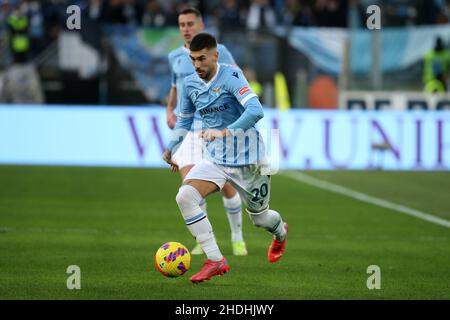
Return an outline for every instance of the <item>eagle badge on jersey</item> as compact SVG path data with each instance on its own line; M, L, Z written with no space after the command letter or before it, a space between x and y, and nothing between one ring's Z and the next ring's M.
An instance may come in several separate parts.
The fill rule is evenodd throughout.
M214 87L216 88L212 88L212 91L217 95L219 95L220 91L220 87Z

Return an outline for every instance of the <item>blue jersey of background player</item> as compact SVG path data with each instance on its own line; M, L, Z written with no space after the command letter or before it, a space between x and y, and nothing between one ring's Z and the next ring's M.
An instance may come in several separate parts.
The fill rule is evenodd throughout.
M192 62L189 56L189 51L188 47L191 39L198 33L202 31L204 27L203 23L201 19L192 21L187 20L186 22L182 21L180 25L180 30L185 41L184 45L170 52L168 57L171 73L172 83L172 87L169 93L167 111L167 119L168 125L172 130L175 123L179 108L182 103L183 95L183 87L184 79L195 72ZM224 45L220 44L218 45L219 57L219 62L234 65L236 64L232 55ZM200 116L196 114L195 119L200 121ZM185 11L189 14L190 14L190 11Z
M184 94L183 89L183 84L186 77L195 73L195 70L192 64L192 62L189 56L189 50L184 45L176 49L171 52L168 57L171 71L172 79L172 86L176 88L176 105L173 110L175 115L177 116L179 111L179 106L182 106ZM235 65L235 62L231 54L224 45L220 44L218 46L219 58L219 62L228 64ZM194 118L200 120L200 115L197 113Z

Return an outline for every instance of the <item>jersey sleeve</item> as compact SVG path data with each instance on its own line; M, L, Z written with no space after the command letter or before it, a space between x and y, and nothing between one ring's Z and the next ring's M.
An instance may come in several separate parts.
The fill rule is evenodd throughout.
M173 58L172 60L171 55L169 55L168 58L169 65L170 69L171 77L171 84L172 86L176 86L176 74L174 73L173 62Z
M234 71L230 71L233 73L230 77L229 90L232 92L234 96L245 109L245 110L237 120L233 123L228 126L228 129L242 129L246 130L254 126L264 115L263 111L262 106L257 96L250 87L242 72L239 70Z
M221 50L219 54L219 63L223 63L232 65L236 65L236 63L232 55L227 48L223 45L221 45Z
M245 104L252 98L257 96L251 88L249 84L245 78L241 70L236 69L231 71L231 75L229 78L228 84L229 89L241 105L245 107Z

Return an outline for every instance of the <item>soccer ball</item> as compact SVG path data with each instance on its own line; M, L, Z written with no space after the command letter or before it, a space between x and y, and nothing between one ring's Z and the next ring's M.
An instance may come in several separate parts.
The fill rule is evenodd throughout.
M155 265L158 271L162 274L167 277L177 277L182 275L189 270L191 258L190 252L188 250L183 244L176 242L167 242L161 246L158 250L155 255Z

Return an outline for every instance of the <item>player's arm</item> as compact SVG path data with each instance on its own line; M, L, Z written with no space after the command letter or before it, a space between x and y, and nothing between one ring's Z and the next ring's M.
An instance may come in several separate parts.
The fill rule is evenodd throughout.
M227 129L232 130L240 129L247 130L255 125L260 119L264 117L263 109L258 97L251 88L240 69L235 76L234 74L230 79L230 87L229 89L242 106L246 109L237 120L233 123L227 126Z
M262 106L257 96L251 97L248 101L244 102L243 106L245 107L245 110L237 120L225 128L221 130L211 129L202 132L201 137L205 140L210 140L219 139L231 134L238 129L245 131L253 127L264 115L263 111Z
M202 133L202 139L209 140L219 139L230 134L235 130L240 129L245 131L253 127L264 115L262 106L256 94L253 92L241 71L236 71L230 79L229 90L245 109L245 110L237 120L222 130L209 129Z
M170 129L174 129L176 121L176 117L174 111L175 108L177 103L177 90L175 85L172 85L168 95L168 100L167 104L166 113L167 124Z
M170 129L174 129L176 121L176 117L174 111L175 107L176 109L177 102L176 75L173 71L173 66L171 58L169 54L169 64L171 72L171 88L168 95L166 111L166 118L167 124Z
M191 128L194 118L194 114L196 110L187 92L186 88L182 91L184 92L183 103L180 107L180 111L176 121L175 127L172 132L171 139L163 155L163 160L172 165L174 165L171 159L172 156L181 144L187 134Z
M260 119L264 117L263 109L261 104L257 96L252 97L242 105L244 106L245 110L237 120L226 128L232 130L241 129L245 131L253 127Z

